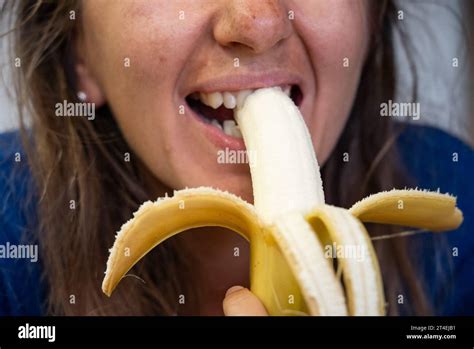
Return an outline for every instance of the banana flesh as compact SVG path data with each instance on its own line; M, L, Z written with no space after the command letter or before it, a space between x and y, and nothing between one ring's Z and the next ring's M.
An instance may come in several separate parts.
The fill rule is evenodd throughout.
M250 242L250 287L263 303L270 315L385 315L385 302L379 265L372 243L362 222L395 224L439 231L455 229L463 222L462 212L456 207L456 199L450 195L416 190L393 190L372 195L360 201L348 210L325 204L323 188L319 168L309 133L297 106L278 88L269 88L256 91L247 97L243 105L236 111L236 117L248 151L255 151L257 162L250 167L254 196L254 206L232 194L206 187L175 191L173 196L144 203L134 215L133 219L122 226L111 249L101 290L109 297L125 274L153 248L172 236L193 228L211 226L219 226L235 231ZM362 252L357 256L327 256L327 244L337 247L353 247ZM342 273L343 286L335 270L334 260Z

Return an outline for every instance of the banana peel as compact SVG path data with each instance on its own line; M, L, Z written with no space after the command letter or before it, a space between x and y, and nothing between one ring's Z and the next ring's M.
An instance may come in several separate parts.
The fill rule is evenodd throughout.
M415 227L436 232L456 229L463 221L462 213L456 206L456 198L450 195L419 190L393 190L372 195L354 204L349 210L325 204L319 168L309 133L297 106L278 88L259 89L251 94L237 110L236 118L248 150L258 153L258 165L250 167L254 196L254 206L230 193L207 187L194 188L175 191L173 196L144 203L134 214L134 218L122 226L111 249L102 286L103 292L109 296L130 269L153 248L172 236L194 228L215 226L231 229L250 242L250 289L262 302L270 315L385 315L385 303L382 279L377 257L368 234L363 224L367 222ZM344 286L334 268L334 256L327 257L323 244L357 247L362 255L337 258Z

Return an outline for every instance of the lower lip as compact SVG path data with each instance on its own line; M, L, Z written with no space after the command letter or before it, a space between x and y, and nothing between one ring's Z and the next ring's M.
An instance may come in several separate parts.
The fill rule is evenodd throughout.
M190 116L195 120L199 126L198 127L202 129L207 138L219 149L225 149L227 148L233 150L246 150L245 144L243 139L230 136L226 134L221 130L214 126L205 122L199 115L186 104L186 114Z

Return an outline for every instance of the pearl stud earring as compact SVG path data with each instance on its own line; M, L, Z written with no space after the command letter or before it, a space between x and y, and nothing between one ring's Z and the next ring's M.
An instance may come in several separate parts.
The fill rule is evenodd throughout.
M87 95L86 93L82 91L78 91L77 94L78 99L83 102L85 102L87 99Z

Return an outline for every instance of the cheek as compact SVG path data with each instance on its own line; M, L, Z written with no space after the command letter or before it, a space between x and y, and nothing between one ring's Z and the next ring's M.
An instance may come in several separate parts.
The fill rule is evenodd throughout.
M104 20L93 24L94 30L87 31L86 40L88 55L91 61L90 67L97 77L106 93L123 95L125 91L130 99L152 87L157 91L157 82L165 85L168 81L167 77L171 76L169 69L178 68L176 60L178 56L176 44L173 45L173 35L158 27L159 20L156 16L150 17L133 18L127 17L119 19L123 10L116 9L113 13L105 16ZM107 96L109 101L115 101L115 96ZM183 38L174 41L184 43Z
M112 108L118 111L117 119L123 119L122 110L130 110L132 106L146 100L148 106L159 105L163 96L169 98L184 67L200 39L209 12L206 6L178 0L174 1L162 0L147 1L85 0L85 39L89 66L98 80ZM187 9L184 14L182 9Z
M86 46L89 53L90 66L102 87L109 105L127 142L132 149L156 175L172 186L177 186L179 174L187 172L179 168L182 164L193 163L185 159L191 151L178 141L183 138L176 126L175 118L180 118L178 104L174 94L176 82L185 63L185 58L190 56L186 52L192 48L196 31L189 29L194 26L188 21L186 26L180 25L179 12L169 3L159 9L150 2L122 2L117 6L109 6L107 15L101 18L90 15L89 19L92 30L86 32ZM174 177L168 174L175 173Z
M339 138L349 116L356 93L368 45L369 37L365 6L355 1L323 1L319 7L305 9L307 15L299 23L299 30L308 49L312 63L315 83L315 94L309 97L313 99L313 113L310 119L309 126L320 163L324 163L330 155Z

